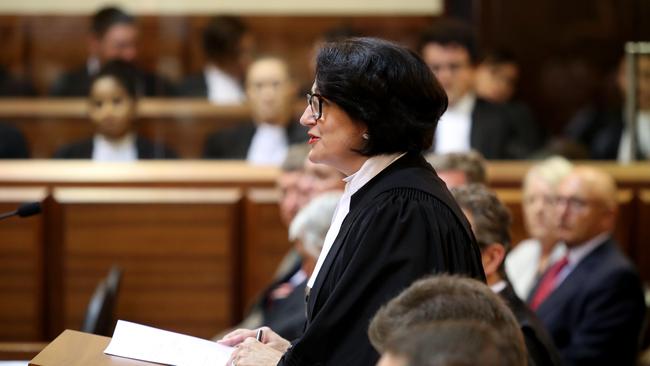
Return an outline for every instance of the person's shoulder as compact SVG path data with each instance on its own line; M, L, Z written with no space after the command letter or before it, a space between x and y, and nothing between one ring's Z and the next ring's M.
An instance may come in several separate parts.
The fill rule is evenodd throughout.
M49 92L50 95L55 96L69 97L78 96L80 97L87 96L91 78L85 65L65 72L56 79Z
M204 74L202 73L191 74L186 77L179 83L178 88L178 95L186 97L207 97L208 92L207 85Z
M177 159L178 157L177 153L174 150L162 143L152 141L142 136L137 135L136 140L136 144L138 155L138 159L142 160L159 159Z
M63 146L58 149L53 156L53 158L58 159L88 159L92 158L93 142L93 138L73 142Z

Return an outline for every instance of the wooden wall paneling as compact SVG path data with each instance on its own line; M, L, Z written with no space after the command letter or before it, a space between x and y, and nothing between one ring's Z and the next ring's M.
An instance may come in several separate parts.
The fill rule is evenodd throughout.
M43 214L26 218L13 217L0 221L0 341L12 342L19 341L44 341L43 304L44 297L43 290L43 249L44 221ZM15 210L22 202L31 201L43 201L48 193L45 187L21 188L1 187L0 192L0 212L7 212Z
M288 229L281 221L278 205L279 193L276 189L268 189L260 188L248 190L245 198L244 220L245 226L243 234L243 299L242 303L247 309L256 297L273 279L280 263L292 247L288 239Z
M249 118L249 110L244 106L215 106L202 99L166 99L148 98L140 101L138 108L138 116L135 127L141 135L155 141L160 141L172 148L183 158L194 159L201 158L204 142L208 135L220 129L231 127ZM0 100L0 120L9 122L21 130L27 139L33 158L51 158L57 149L67 144L92 137L95 129L87 116L87 100L83 98L43 99L10 99ZM301 107L304 107L304 102L301 98Z
M60 223L62 230L61 253L61 273L63 292L60 324L65 328L76 329L80 327L89 300L99 280L106 275L114 263L123 268L123 280L117 306L117 318L128 320L206 338L234 324L238 309L239 261L237 248L241 193L238 189L106 188L55 188L53 196L61 208Z

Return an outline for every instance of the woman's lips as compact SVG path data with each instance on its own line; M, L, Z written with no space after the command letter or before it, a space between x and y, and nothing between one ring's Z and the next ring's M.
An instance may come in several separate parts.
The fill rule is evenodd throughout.
M310 135L309 134L310 138L308 142L308 144L313 144L317 142L317 141L321 139L320 138L316 136Z

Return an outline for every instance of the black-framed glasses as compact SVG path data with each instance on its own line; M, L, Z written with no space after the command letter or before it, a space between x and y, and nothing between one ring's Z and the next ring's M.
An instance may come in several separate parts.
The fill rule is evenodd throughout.
M323 99L322 95L321 95L317 93L308 93L306 94L308 102L308 103L312 112L312 117L313 115L314 120L319 120L322 116Z

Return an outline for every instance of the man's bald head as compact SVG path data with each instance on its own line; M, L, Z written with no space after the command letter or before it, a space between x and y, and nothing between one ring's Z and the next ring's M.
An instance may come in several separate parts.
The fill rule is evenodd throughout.
M581 166L573 169L571 173L562 180L557 188L556 207L558 219L558 233L561 240L565 241L568 246L577 246L591 239L600 234L614 231L618 208L616 183L610 175L594 167Z

